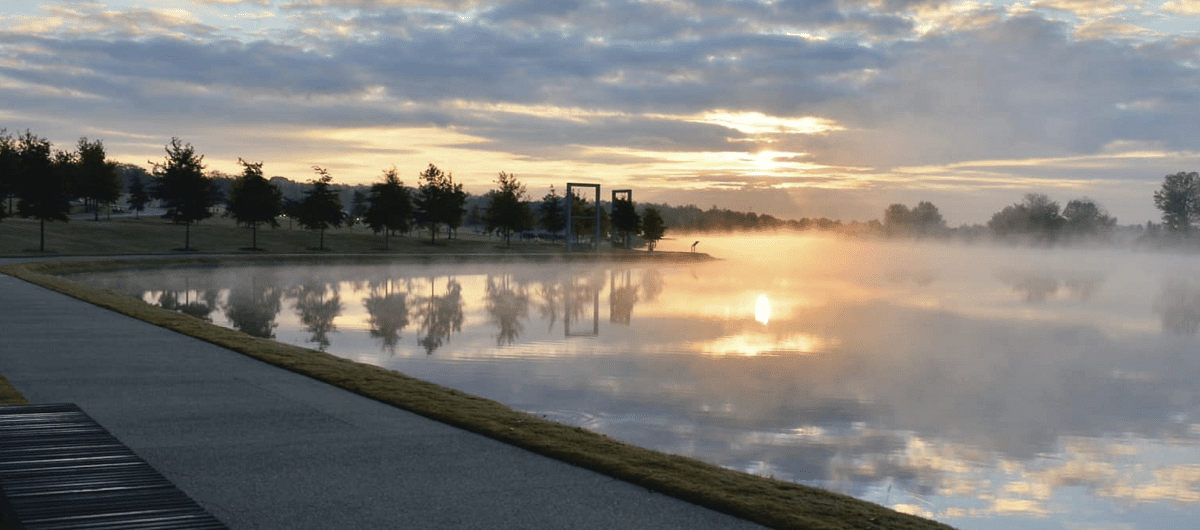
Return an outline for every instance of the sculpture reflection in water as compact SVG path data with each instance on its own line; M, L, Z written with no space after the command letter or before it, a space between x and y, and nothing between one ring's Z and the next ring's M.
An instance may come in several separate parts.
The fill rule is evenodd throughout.
M615 323L630 324L634 307L638 300L638 286L632 281L632 270L626 269L622 271L610 270L609 287L610 321Z
M603 277L597 275L597 271L589 274L580 274L572 276L563 288L564 298L564 335L568 337L577 336L599 336L599 296L603 281ZM589 305L591 306L592 324L591 329L576 327L572 330L572 322L583 322L583 318L587 315Z

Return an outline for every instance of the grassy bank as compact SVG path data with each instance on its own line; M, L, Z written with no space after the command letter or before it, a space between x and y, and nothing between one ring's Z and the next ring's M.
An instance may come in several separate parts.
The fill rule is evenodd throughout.
M242 256L191 256L168 260L154 259L70 260L8 265L0 271L127 315L192 336L412 412L713 509L775 528L798 529L945 529L950 527L839 494L740 472L623 443L583 429L552 422L508 408L502 404L374 366L357 363L317 351L258 338L178 313L152 306L123 294L90 288L60 275L87 270L208 264L265 259L334 262L341 260L418 260L473 259L471 253L496 253L503 242L465 240L433 248L419 241L405 241L413 246L395 250L410 253L400 257L377 251L366 231L357 256L335 256L285 248ZM135 235L144 241L109 241L108 246L134 254L156 253L145 249L166 241ZM222 239L215 232L204 250L217 253L237 251L219 245L246 245L249 240ZM340 250L351 250L356 233L327 234L327 244ZM553 247L514 242L514 253L556 253ZM61 243L60 254L119 253L91 251ZM704 256L685 254L657 254L657 259L696 260ZM647 257L647 252L629 252L612 257L630 259ZM308 237L305 244L315 242L315 233L294 231ZM139 222L121 220L136 234ZM11 219L0 224L0 234L9 231ZM274 251L308 254L283 258ZM269 244L260 232L260 246Z

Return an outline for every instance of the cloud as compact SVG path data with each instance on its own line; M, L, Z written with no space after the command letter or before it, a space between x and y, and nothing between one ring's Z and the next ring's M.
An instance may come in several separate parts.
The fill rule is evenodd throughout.
M1200 15L1200 1L1194 0L1171 0L1160 5L1160 9L1164 12L1179 15Z
M248 4L257 5L265 7L269 7L271 4L271 0L192 0L200 4L217 5L233 5Z
M1029 3L1032 8L1041 8L1070 13L1083 18L1098 17L1113 15L1127 11L1130 7L1128 3L1109 0L1035 0Z

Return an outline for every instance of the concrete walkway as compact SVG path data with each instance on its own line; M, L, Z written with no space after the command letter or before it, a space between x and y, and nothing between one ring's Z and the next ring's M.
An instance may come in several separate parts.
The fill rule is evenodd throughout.
M0 372L33 403L75 403L228 526L235 529L510 528L713 529L762 527L408 413L251 359L237 353L120 315L0 274Z

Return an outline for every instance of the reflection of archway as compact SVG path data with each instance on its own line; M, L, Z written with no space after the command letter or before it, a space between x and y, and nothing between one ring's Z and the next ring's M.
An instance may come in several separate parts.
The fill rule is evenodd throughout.
M565 314L564 319L564 333L566 337L577 336L599 336L599 288L597 284L592 278L587 277L581 278L585 281L581 284L578 277L572 277L565 286L564 295ZM592 306L592 330L571 330L571 322L577 316L582 317L586 307L587 298L591 298Z
M574 203L573 188L578 187L586 187L593 188L595 192L595 212L594 227L593 250L599 250L599 244L601 236L601 215L600 202L601 186L598 184L574 183L568 183L566 190L566 207L567 211L566 230L566 250L570 252L572 247L574 212Z

